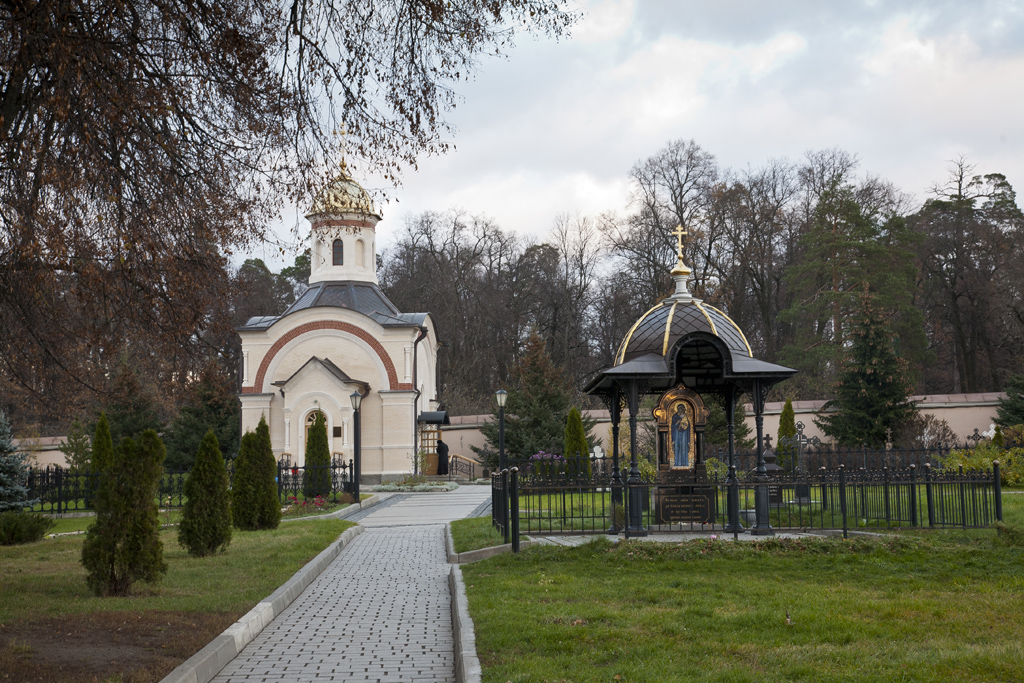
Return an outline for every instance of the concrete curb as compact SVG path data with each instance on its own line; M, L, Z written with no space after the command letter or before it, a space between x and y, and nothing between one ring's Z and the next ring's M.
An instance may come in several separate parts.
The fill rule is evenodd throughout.
M454 543L451 531L451 523L446 525L446 552L448 564L460 564L476 562L498 555L507 553L512 551L512 544L507 544L458 553L454 553ZM520 549L542 544L539 540L520 540Z
M482 672L475 646L475 632L473 622L468 611L468 603L461 571L458 565L451 566L449 577L449 585L451 596L451 611L454 641L455 673L455 683L480 683Z
M373 495L368 498L357 505L353 504L337 512L330 513L325 515L315 515L304 517L282 519L281 522L290 522L317 519L344 519L369 507L376 505L381 502L379 496Z
M483 560L499 555L512 552L512 544L505 544L459 553L455 553L449 548L448 561L451 564L462 564L475 562ZM539 541L520 540L520 548L525 549L534 545L538 545Z
M364 528L358 525L347 530L333 543L297 572L279 588L202 649L162 679L161 683L207 683L277 616L303 592L310 584Z

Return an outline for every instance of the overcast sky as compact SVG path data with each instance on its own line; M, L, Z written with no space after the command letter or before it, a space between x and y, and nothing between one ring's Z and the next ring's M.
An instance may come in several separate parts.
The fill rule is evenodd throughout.
M1024 189L1024 2L966 1L837 2L766 0L594 0L582 3L584 15L567 40L521 38L506 59L484 60L473 80L456 88L465 100L448 117L457 129L452 139L457 149L443 157L424 159L390 194L378 232L385 247L412 214L455 207L493 218L501 227L544 238L558 213L628 211L630 167L674 139L692 139L716 156L722 166L741 170L777 156L799 161L806 151L839 146L860 158L860 171L887 178L922 201L933 183L944 180L950 160L963 154L979 173L1002 172L1018 190ZM259 255L276 271L283 262L269 247Z

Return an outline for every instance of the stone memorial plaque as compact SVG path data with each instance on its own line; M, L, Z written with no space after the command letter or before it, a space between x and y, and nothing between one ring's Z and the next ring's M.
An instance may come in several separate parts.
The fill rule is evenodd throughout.
M658 500L659 508L659 519L664 522L701 523L710 523L710 500L706 495L693 494L689 495L661 495Z

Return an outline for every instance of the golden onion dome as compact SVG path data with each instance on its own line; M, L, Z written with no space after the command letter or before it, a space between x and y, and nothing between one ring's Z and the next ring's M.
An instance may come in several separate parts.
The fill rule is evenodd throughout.
M358 214L382 218L374 206L372 199L365 189L352 179L348 172L346 164L342 161L341 168L341 173L337 176L315 197L309 212L310 216L325 214L329 215Z

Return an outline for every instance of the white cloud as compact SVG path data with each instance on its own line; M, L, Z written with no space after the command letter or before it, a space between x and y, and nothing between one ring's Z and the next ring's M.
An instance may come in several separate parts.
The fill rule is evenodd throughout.
M586 14L568 41L523 41L506 61L485 62L477 78L462 89L467 101L454 112L457 151L442 158L427 159L391 194L401 202L386 205L381 237L400 228L404 215L456 206L493 217L503 228L544 236L558 213L622 211L627 207L629 167L675 138L693 138L728 167L757 166L770 157L801 158L806 150L837 146L860 156L862 170L884 176L923 199L929 185L944 178L948 160L963 152L983 172L1003 172L1019 188L1024 186L1024 92L1018 85L1024 75L1024 14L990 12L997 19L982 21L968 4L851 5L738 3L732 12L703 3L636 3L632 0L587 1ZM640 13L658 12L641 27Z
M630 30L634 17L636 0L585 0L582 5L583 18L572 29L572 40L583 43L598 43L607 42L618 38Z

